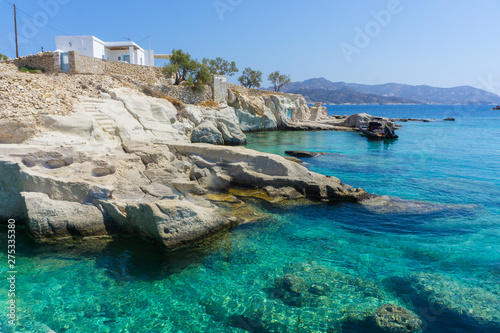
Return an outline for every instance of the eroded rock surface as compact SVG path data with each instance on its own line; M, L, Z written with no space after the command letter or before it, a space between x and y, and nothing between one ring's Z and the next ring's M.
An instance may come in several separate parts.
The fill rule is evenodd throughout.
M299 97L275 96L260 97L241 95L233 96L233 106L223 106L213 109L195 105L186 106L182 117L175 106L165 99L149 97L132 88L117 88L111 85L99 96L94 93L81 96L72 106L72 112L39 112L14 119L5 117L0 139L0 215L3 219L14 218L25 221L31 234L38 239L96 236L115 234L137 234L156 241L169 249L181 247L242 222L244 218L228 215L228 210L222 210L209 198L212 193L230 193L237 186L244 197L252 191L271 202L301 198L340 201L359 201L367 196L366 192L342 184L338 179L313 173L296 163L275 155L261 153L240 147L217 146L242 144L247 141L243 129L274 129L288 121L287 113L291 110L294 118L301 113L306 117L306 104ZM190 142L208 142L212 144L194 144ZM236 205L243 205L242 201L236 199Z

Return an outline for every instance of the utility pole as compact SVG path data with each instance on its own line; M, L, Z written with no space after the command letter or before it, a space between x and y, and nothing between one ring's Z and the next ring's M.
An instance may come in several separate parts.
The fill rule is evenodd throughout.
M18 45L17 27L17 25L16 10L16 6L14 3L14 14L15 30L15 35L16 51L16 58L19 58Z

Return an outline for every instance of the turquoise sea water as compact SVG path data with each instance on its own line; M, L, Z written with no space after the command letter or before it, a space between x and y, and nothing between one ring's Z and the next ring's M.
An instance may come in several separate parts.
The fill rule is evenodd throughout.
M400 305L420 315L424 332L500 332L500 126L500 111L491 111L485 106L330 106L331 114L350 114L361 112L393 117L438 118L456 117L456 122L407 122L398 132L400 139L392 142L374 142L352 132L268 132L248 134L249 148L283 155L285 150L297 149L330 153L304 160L304 165L314 171L338 177L344 182L371 192L405 199L404 204L381 208L349 203L293 205L278 207L257 202L248 204L268 216L255 223L244 225L198 245L169 253L146 241L118 237L111 240L87 240L70 244L38 245L20 232L17 239L17 277L18 325L15 332L48 332L49 328L57 332L378 332L370 319L381 304ZM0 332L15 331L6 322L6 299L8 284L5 279L0 285ZM6 250L0 251L0 274L6 276ZM0 230L0 247L6 249L6 228Z

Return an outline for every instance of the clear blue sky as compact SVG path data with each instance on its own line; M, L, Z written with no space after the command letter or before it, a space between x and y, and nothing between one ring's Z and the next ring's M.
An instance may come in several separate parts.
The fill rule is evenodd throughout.
M173 48L182 49L198 59L218 56L235 61L241 72L246 66L261 70L266 76L275 69L291 75L293 82L315 77L324 77L330 80L372 84L392 82L447 87L462 85L478 86L488 84L500 93L500 0L358 0L354 1L336 0L194 0L172 1L146 0L139 1L51 0L24 0L15 2L18 8L18 30L24 41L20 45L20 56L38 52L42 46L47 50L55 50L54 36L66 34L75 35L94 35L106 41L119 41L129 37L144 48L148 48L147 36L151 36L152 49L157 53L170 53ZM9 37L13 32L13 12L10 0L0 0L0 52L13 58L15 51ZM377 24L372 12L379 13L391 12L390 17L381 15ZM359 30L369 33L368 39L356 35ZM49 22L45 25L34 22L34 18Z

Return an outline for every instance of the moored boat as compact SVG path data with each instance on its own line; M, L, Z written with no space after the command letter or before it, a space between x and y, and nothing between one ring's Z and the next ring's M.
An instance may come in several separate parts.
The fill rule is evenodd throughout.
M368 126L361 126L359 127L359 131L369 138L382 140L387 139L396 139L399 137L395 133L393 129L378 122L369 122Z

